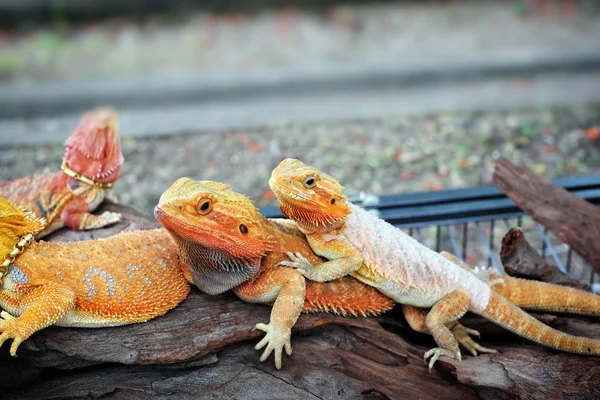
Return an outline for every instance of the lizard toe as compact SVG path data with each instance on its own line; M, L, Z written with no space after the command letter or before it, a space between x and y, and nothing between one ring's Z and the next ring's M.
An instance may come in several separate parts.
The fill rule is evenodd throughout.
M435 363L439 358L441 356L447 356L451 358L458 359L456 360L461 361L461 356L460 352L454 352L450 350L442 348L434 348L427 351L424 355L424 362L427 363L428 358L429 360L428 367L430 372Z
M264 324L260 323L255 325L254 329L258 329L267 333L260 342L255 346L255 350L259 350L266 346L259 360L263 363L274 351L275 368L280 369L282 365L282 354L284 349L287 355L292 355L292 349L290 341L291 333L292 332L279 329L269 324Z

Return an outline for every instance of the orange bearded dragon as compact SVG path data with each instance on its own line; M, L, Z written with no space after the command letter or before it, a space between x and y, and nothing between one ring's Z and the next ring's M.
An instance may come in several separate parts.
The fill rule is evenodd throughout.
M276 368L281 368L282 350L291 356L292 350L290 341L291 331L301 312L330 312L346 315L374 315L392 308L395 303L375 289L349 277L342 278L328 283L308 282L294 269L276 266L287 257L285 251L301 252L314 263L322 262L320 258L314 254L293 222L285 220L268 220L259 213L250 199L243 195L232 191L229 186L221 183L180 178L162 195L155 209L155 217L171 234L177 244L181 260L187 265L186 278L196 284L202 291L212 295L222 293L230 289L241 299L247 302L269 304L273 305L269 324L259 323L254 327L267 333L265 337L254 347L258 350L266 346L260 360L265 361L274 350Z
M552 348L579 354L600 355L600 340L572 336L552 329L523 311L490 288L494 282L486 283L448 258L424 246L408 235L372 214L348 202L342 192L343 187L332 177L295 159L285 159L273 171L269 184L280 202L281 211L296 222L314 251L331 261L316 265L299 253L289 252L291 261L283 261L281 265L297 268L307 279L324 282L350 274L357 279L378 289L398 303L432 309L426 314L425 325L438 345L424 354L430 369L442 354L461 361L460 345L446 324L461 318L468 311L478 314L518 335ZM577 297L589 303L583 306L593 315L600 315L598 296L588 294ZM578 293L564 289L564 293Z
M186 298L190 289L183 275L173 241L168 233L163 229L124 232L109 238L74 243L36 242L32 238L45 227L45 221L0 197L0 258L0 306L3 310L0 314L0 346L8 339L13 339L9 352L14 356L20 344L38 330L53 325L69 327L109 327L145 321L164 314Z
M53 173L36 175L0 184L0 196L5 197L12 202L32 211L39 217L44 218L47 222L47 227L37 235L37 239L65 225L73 229L97 229L119 221L122 216L112 212L106 212L101 215L90 214L106 197L116 202L116 198L112 190L113 183L118 179L123 161L120 145L117 116L116 112L110 108L98 108L84 114L79 125L69 139L65 142L66 150L61 171Z
M306 293L302 312L328 311L341 314L372 315L388 310L395 302L384 296L380 292L349 277L344 277L327 283L299 280L298 275L286 268L276 273L278 263L287 260L287 251L298 252L314 263L323 262L309 247L305 237L291 220L265 219L247 197L234 192L226 185L214 182L199 182L182 178L166 191L155 211L158 220L171 231L179 244L182 258L187 259L190 270L188 280L192 280L209 293L224 292L223 281L230 287L232 277L238 274L237 270L260 264L256 275L233 289L245 301L263 302L259 295L271 285L274 291L284 294L293 293L288 286L297 283L299 290L305 285ZM600 308L599 298L588 293L545 283L501 276L489 273L481 278L493 283L492 289L508 297L510 301L528 308L547 311L559 310L593 316ZM469 334L480 336L477 331L467 328L455 321L447 325L459 343L475 356L479 352L496 352L480 346L471 339ZM412 328L423 333L429 333L425 323L427 310L405 305L403 309L406 318ZM272 324L279 314L275 308L272 315ZM571 293L564 301L559 300L566 293ZM447 252L445 256L460 262ZM291 330L295 318L289 320ZM275 307L284 307L281 302ZM570 299L578 301L565 302Z

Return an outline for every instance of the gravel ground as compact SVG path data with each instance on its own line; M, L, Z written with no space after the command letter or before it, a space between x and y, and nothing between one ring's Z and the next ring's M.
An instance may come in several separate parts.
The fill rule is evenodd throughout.
M236 190L247 194L261 206L272 203L273 197L267 182L271 171L284 157L297 157L326 171L344 183L347 193L362 191L377 194L402 193L474 186L489 184L494 163L498 157L504 156L549 178L564 176L593 174L600 172L600 104L576 107L497 112L476 112L422 116L398 116L380 120L284 125L232 131L193 132L177 135L142 138L125 138L122 143L125 162L121 178L116 186L121 201L149 213L157 202L161 193L177 178L183 176L229 183ZM63 153L62 143L55 143L40 147L32 146L7 147L0 150L0 182L34 173L58 170Z

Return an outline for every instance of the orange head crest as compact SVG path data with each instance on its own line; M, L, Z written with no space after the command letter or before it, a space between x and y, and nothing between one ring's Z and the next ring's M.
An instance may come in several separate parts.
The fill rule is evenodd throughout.
M275 244L267 221L258 211L247 197L231 190L229 186L221 183L208 181L195 181L188 178L179 178L161 197L159 203L155 208L155 217L171 234L178 246L178 253L183 263L188 267L195 285L208 294L218 294L242 284L256 274L260 268L262 258L273 249Z
M2 263L2 257L8 252L13 249L14 245L24 236L28 234L35 235L44 229L46 223L43 218L37 218L34 213L28 211L14 204L0 196L0 263Z
M343 188L335 179L328 175L295 159L288 158L284 160L273 170L269 185L279 201L282 212L295 221L301 226L314 228L335 226L343 222L345 218L351 211L342 192Z
M274 242L270 234L267 221L258 211L251 200L242 194L232 191L228 185L217 182L207 181L197 181L187 178L179 178L169 189L163 193L155 210L155 215L157 219L164 227L177 234L196 242L200 242L212 248L223 250L236 257L247 259L260 258L273 249Z

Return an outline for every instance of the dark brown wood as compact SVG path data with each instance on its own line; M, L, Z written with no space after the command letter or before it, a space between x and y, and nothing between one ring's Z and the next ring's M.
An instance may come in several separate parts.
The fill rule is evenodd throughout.
M231 295L207 296L194 289L189 297L176 309L147 323L105 329L48 328L37 333L20 348L17 358L9 357L6 343L0 350L0 398L23 399L85 399L102 397L121 399L174 398L259 399L282 398L291 399L356 398L379 399L450 399L563 398L565 394L577 398L599 398L600 364L598 357L586 357L556 352L525 341L479 318L469 317L463 321L482 333L482 345L499 349L499 354L477 356L463 355L462 363L442 357L430 373L422 360L424 352L435 345L430 337L411 332L402 319L398 308L378 318L349 318L326 314L301 315L292 338L293 356L284 356L283 369L275 370L272 359L259 363L260 352L253 349L262 333L251 330L255 323L269 321L270 307L244 303ZM544 322L563 331L584 336L600 338L599 320L540 315ZM118 229L151 228L157 226L152 218L118 205L103 206L125 216ZM100 237L114 232L115 226L102 230L76 233L65 230L54 234L49 240Z
M596 272L600 273L600 212L595 206L576 196L525 168L514 165L507 158L501 158L496 164L493 175L492 181L524 211L566 243L576 252L592 265Z
M500 253L500 258L505 270L509 275L521 278L530 279L568 286L583 290L590 291L589 285L572 278L561 271L555 266L546 262L528 242L519 228L511 228L502 239L502 245Z

